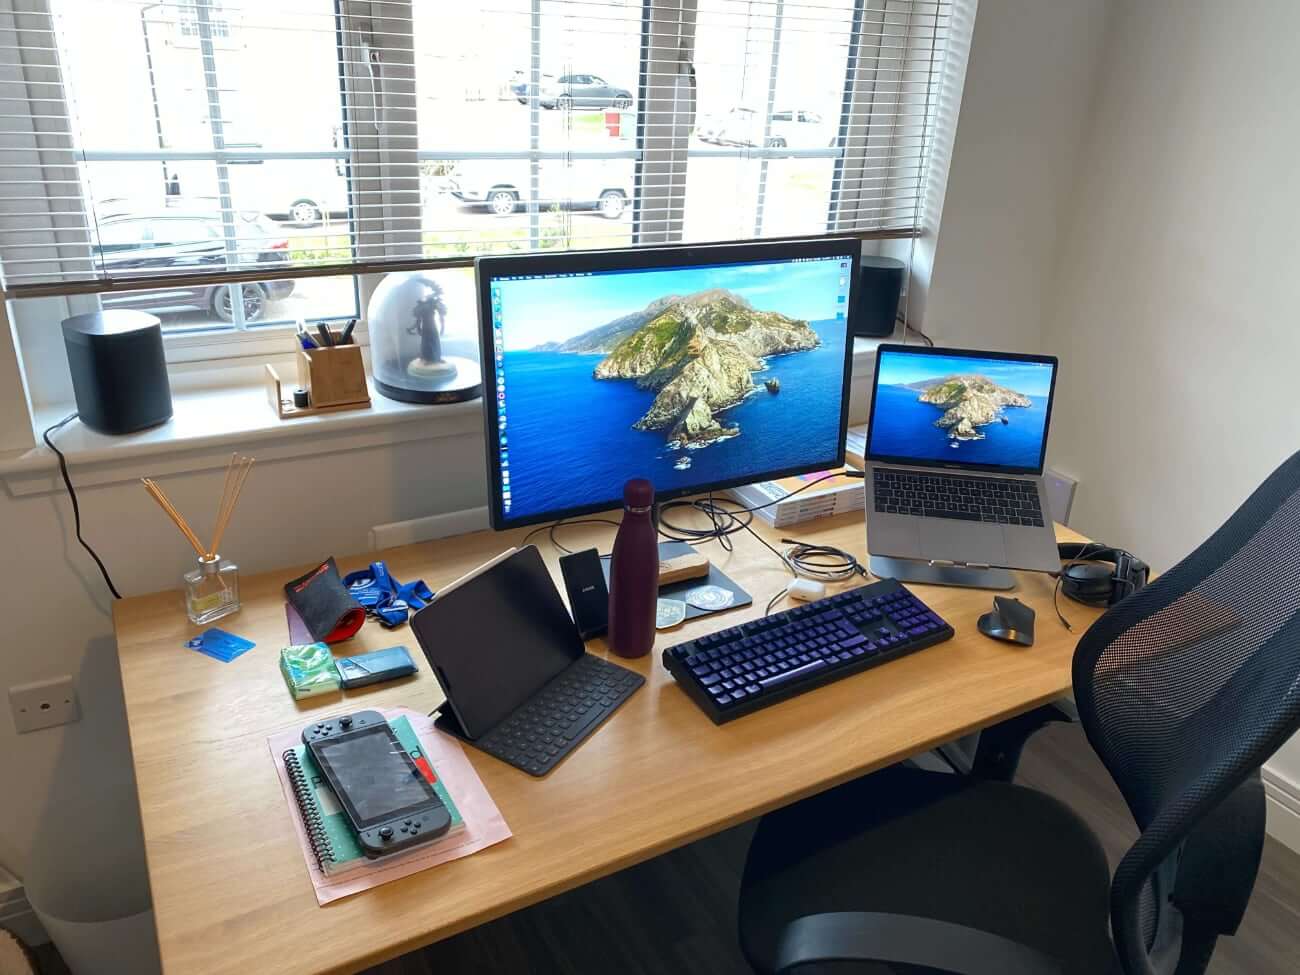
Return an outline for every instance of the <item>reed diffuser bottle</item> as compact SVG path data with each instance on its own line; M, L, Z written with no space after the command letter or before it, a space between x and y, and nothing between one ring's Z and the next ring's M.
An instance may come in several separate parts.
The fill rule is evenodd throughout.
M218 548L255 459L234 454L228 464L211 543L204 547L186 520L175 507L157 483L148 478L141 479L145 488L173 522L198 555L197 566L183 575L185 603L188 618L196 625L205 625L240 610L238 569L237 564L218 555Z
M214 553L210 556L206 554L199 557L197 568L184 574L186 608L190 621L197 625L204 625L236 612L240 607L238 569L237 564Z

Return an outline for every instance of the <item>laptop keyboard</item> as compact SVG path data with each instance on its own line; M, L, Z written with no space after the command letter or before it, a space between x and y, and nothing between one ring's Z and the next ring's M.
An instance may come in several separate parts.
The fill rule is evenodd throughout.
M875 512L905 514L1021 526L1043 526L1044 522L1035 481L884 469L872 470Z

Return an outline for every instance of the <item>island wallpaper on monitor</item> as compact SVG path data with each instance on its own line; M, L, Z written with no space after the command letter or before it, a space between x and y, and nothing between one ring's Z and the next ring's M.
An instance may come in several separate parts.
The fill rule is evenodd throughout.
M732 480L752 472L777 471L832 457L836 454L845 358L847 271L838 259L808 262L616 273L576 277L502 281L493 299L502 343L497 363L505 452L502 485L508 484L512 517L590 504L620 496L623 483L630 476L648 476L659 491Z

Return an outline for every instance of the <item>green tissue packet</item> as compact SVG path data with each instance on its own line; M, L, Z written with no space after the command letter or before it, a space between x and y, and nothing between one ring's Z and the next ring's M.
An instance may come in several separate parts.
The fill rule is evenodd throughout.
M284 647L280 653L280 669L291 694L296 699L337 691L340 686L340 680L333 656L328 646L324 642Z

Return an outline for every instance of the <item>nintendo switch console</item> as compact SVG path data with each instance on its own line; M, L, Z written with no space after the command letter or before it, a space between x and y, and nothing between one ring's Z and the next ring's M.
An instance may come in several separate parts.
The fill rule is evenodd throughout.
M379 711L369 710L322 721L303 730L302 738L346 814L366 857L377 858L435 840L445 834L451 826L451 815Z

